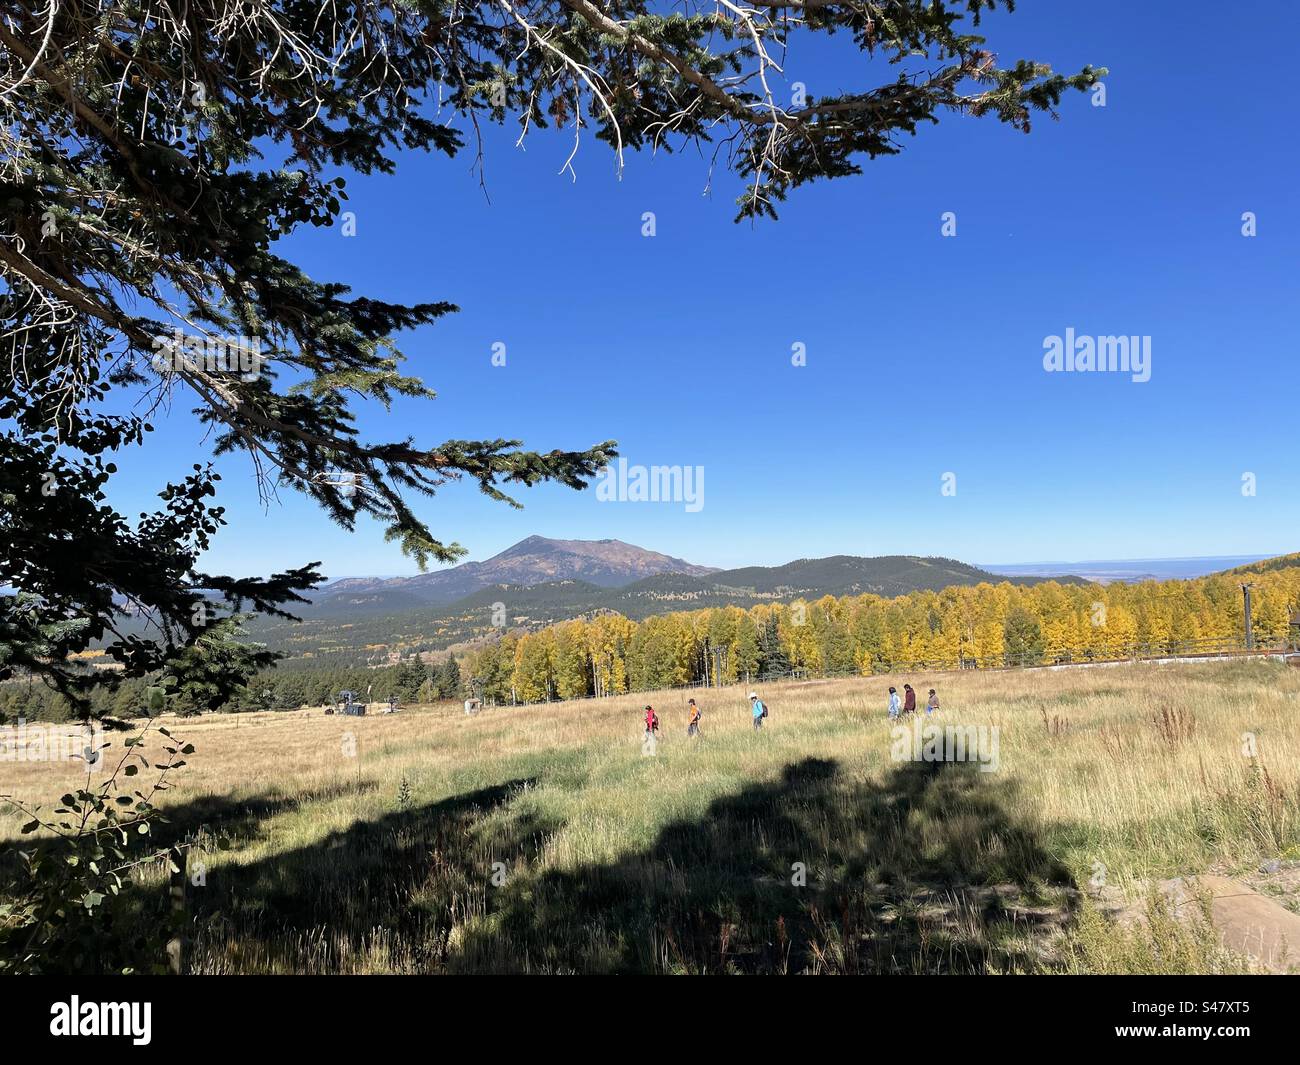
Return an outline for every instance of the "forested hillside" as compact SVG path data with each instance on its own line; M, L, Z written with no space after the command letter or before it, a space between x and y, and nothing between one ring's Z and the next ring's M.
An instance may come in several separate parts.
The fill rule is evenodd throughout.
M1142 655L1239 648L1244 642L1244 608L1239 576L1223 574L1195 580L1101 585L987 583L887 598L871 595L821 598L813 601L689 611L651 617L639 623L617 614L564 623L533 632L507 635L471 656L469 672L480 681L484 696L500 701L564 698L710 681L730 682L799 670L810 674L877 673L923 665L930 669L1064 663ZM1294 637L1290 616L1300 610L1300 565L1259 569L1253 583L1253 623L1257 646L1277 646Z
M802 559L771 567L754 566L710 572L682 563L688 570L659 573L613 586L576 578L487 585L450 604L422 604L412 593L410 584L368 584L350 579L335 583L336 590L300 611L300 623L271 618L258 619L248 630L256 640L291 656L333 656L349 665L380 661L390 656L436 651L499 634L501 628L536 627L611 610L636 621L674 610L724 607L870 593L883 597L988 582L1036 583L1042 577L1001 578L977 567L951 559L902 555L871 557L841 555L824 558ZM669 557L629 548L655 560Z

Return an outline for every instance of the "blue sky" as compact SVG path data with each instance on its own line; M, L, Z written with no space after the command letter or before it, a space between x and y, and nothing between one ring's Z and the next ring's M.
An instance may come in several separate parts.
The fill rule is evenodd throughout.
M695 153L629 155L620 181L609 149L587 137L575 161L578 180L557 174L572 145L571 131L534 131L521 153L510 130L487 132L484 197L468 150L457 158L405 156L395 176L348 180L357 236L328 229L295 235L283 247L316 277L347 282L356 292L394 301L452 300L462 311L401 339L410 369L440 391L436 402L367 411L361 424L370 438L520 438L537 449L578 448L613 437L631 464L703 466L704 507L610 501L550 486L523 492L523 512L486 500L470 485L450 486L420 507L436 534L482 559L532 533L563 538L617 538L699 562L729 567L830 554L930 553L985 563L1284 552L1300 548L1300 478L1296 431L1297 197L1293 42L1300 18L1290 5L1240 3L1227 20L1218 4L1022 0L1015 15L987 19L984 30L1003 63L1030 56L1070 73L1088 62L1109 67L1105 108L1076 93L1028 136L991 121L946 116L908 142L902 156L865 163L864 175L797 189L775 222L733 224L735 181L719 173L707 198L708 160ZM349 535L292 492L263 508L245 459L220 460L229 525L207 559L213 570L251 575L320 558L329 576L415 572L372 523ZM1138 385L1122 374L1045 374L1042 341L1071 327L1081 334L1151 336L1152 380ZM125 458L115 489L119 505L143 510L161 482L211 454L180 406L143 451ZM817 96L864 85L850 52L794 47L785 70ZM1258 237L1241 236L1242 212L1258 215ZM957 237L941 237L941 214L956 212ZM792 344L806 344L807 366L791 366ZM645 211L655 212L657 236L640 235ZM495 342L506 344L506 367L490 363ZM1241 494L1245 472L1257 476L1257 495ZM956 474L956 495L941 494L943 474Z

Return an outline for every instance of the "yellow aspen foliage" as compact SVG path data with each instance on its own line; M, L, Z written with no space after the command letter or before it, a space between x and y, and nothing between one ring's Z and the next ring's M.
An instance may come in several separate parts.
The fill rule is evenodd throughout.
M618 694L629 690L698 683L736 683L796 670L814 675L856 672L868 676L923 663L932 668L1070 662L1241 647L1245 635L1241 583L1251 582L1256 645L1274 648L1300 636L1290 621L1300 610L1300 554L1293 561L1197 579L1132 584L980 584L885 598L869 594L740 607L731 606L656 615L639 622L611 612L523 633L509 633L467 656L472 676L487 699L527 701Z

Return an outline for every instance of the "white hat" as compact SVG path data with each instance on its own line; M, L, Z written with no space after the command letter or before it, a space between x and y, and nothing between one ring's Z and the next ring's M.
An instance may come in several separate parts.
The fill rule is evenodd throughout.
M756 692L751 691L749 694L748 698L754 699L758 697Z

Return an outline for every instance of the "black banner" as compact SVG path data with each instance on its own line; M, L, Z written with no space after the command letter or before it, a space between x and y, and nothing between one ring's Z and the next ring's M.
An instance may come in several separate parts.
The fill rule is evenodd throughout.
M610 1023L626 1022L639 1044L655 1030L697 1032L702 1042L725 1037L729 1046L754 1039L770 1050L807 1045L810 1051L848 1026L873 1040L933 1049L1062 1047L1072 1051L1128 1045L1184 1051L1199 1044L1227 1054L1239 1049L1283 1048L1295 1039L1294 985L1281 978L1251 977L930 977L868 977L825 981L715 980L702 993L627 987L627 980L585 980L581 991L560 980L503 988L500 978L410 977L198 977L14 978L3 983L7 1049L57 1049L62 1042L94 1053L109 1046L134 1057L199 1047L207 1053L321 1050L333 1054L411 1040L428 1047L479 1040L484 1054L533 1049L553 1054L558 1033L580 1048L588 1031L593 1049L608 1045ZM712 1022L704 1023L700 1001L707 1001ZM678 1003L691 1015L679 1029Z

